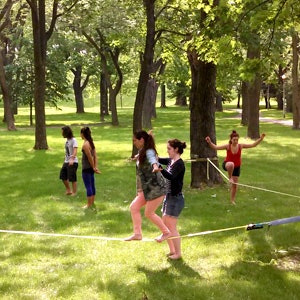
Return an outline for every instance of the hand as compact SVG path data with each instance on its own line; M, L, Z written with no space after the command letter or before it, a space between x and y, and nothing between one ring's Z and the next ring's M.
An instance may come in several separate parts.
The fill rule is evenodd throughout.
M100 174L102 172L96 167L93 169L95 173Z
M211 140L209 136L208 135L205 139L207 143L211 143Z
M266 135L264 134L266 133L262 133L260 138L261 138L262 141Z
M160 167L158 168L153 168L152 172L155 173L159 172L163 170L164 169Z

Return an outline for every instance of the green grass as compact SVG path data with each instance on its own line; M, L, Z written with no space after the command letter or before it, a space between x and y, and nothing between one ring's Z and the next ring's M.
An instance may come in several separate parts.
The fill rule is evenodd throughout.
M2 299L144 299L154 300L159 299L187 300L214 299L299 299L300 289L299 261L300 257L299 233L300 222L246 232L243 228L182 239L183 261L169 262L164 255L168 250L166 243L158 244L154 242L130 242L50 236L24 235L1 233L0 254L0 295ZM87 114L77 115L71 105L60 105L61 110L47 109L47 131L49 151L34 151L34 128L28 127L28 111L21 109L16 117L17 132L7 132L4 125L0 125L0 172L1 176L0 211L0 229L99 237L124 238L132 233L129 205L135 194L135 165L127 160L131 156L132 108L119 109L120 127L110 127L109 116L105 123L100 123L96 107L87 107ZM190 163L186 163L187 170L184 187L186 206L179 221L179 229L182 235L210 230L215 230L299 215L300 202L298 156L300 144L299 132L278 124L261 123L261 131L267 134L263 143L256 148L244 150L240 183L267 190L242 187L238 190L236 207L230 204L227 184L201 190L190 189ZM62 124L71 125L80 144L79 132L82 124L90 124L99 156L101 174L96 176L98 214L85 214L81 208L85 201L85 190L78 170L78 195L74 197L65 197L63 186L58 177L64 154L64 142L60 128ZM159 155L166 155L166 140L176 137L189 143L189 112L187 108L178 108L170 105L167 109L157 109L158 118L153 123ZM247 128L241 126L233 111L225 109L223 113L216 113L217 143L227 142L230 131L235 128L241 134L241 140L245 141ZM145 217L143 223L144 238L153 238L160 233ZM189 146L183 156L184 160L189 158ZM221 161L226 153L220 151L218 155ZM283 195L278 192L296 196Z

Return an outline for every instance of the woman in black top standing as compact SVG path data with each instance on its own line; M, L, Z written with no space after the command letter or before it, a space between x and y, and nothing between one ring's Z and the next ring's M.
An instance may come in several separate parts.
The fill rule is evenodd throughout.
M186 143L181 141L177 139L173 139L168 141L167 146L167 151L170 158L159 158L159 163L168 166L164 169L160 169L161 173L167 180L167 193L163 203L163 207L162 211L163 215L163 220L166 226L169 228L172 238L167 240L169 247L170 251L168 254L168 258L175 260L181 258L181 241L180 236L177 229L177 221L179 216L181 212L184 207L184 197L182 192L183 182L185 171L185 165L182 159L181 160L181 155L186 147Z
M91 135L91 131L89 127L85 127L81 129L81 137L84 141L82 148L82 176L86 190L87 200L87 204L82 208L86 209L90 209L96 212L96 208L94 203L95 199L96 190L95 185L94 173L101 173L97 165L98 163L96 149Z

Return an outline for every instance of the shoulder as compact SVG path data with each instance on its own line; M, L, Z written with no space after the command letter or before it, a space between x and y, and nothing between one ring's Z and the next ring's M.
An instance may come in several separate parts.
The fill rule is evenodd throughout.
M88 150L92 147L90 147L90 143L87 141L85 141L82 146L82 147L84 150Z

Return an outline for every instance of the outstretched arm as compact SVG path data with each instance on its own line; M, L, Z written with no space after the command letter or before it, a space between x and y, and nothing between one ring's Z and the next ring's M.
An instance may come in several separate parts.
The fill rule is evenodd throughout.
M216 144L212 143L212 142L209 136L208 135L205 139L209 146L211 148L215 150L224 150L228 148L228 144L217 146Z
M257 140L250 144L241 144L242 148L251 148L255 147L264 139L265 135L263 132L258 140L257 138Z

